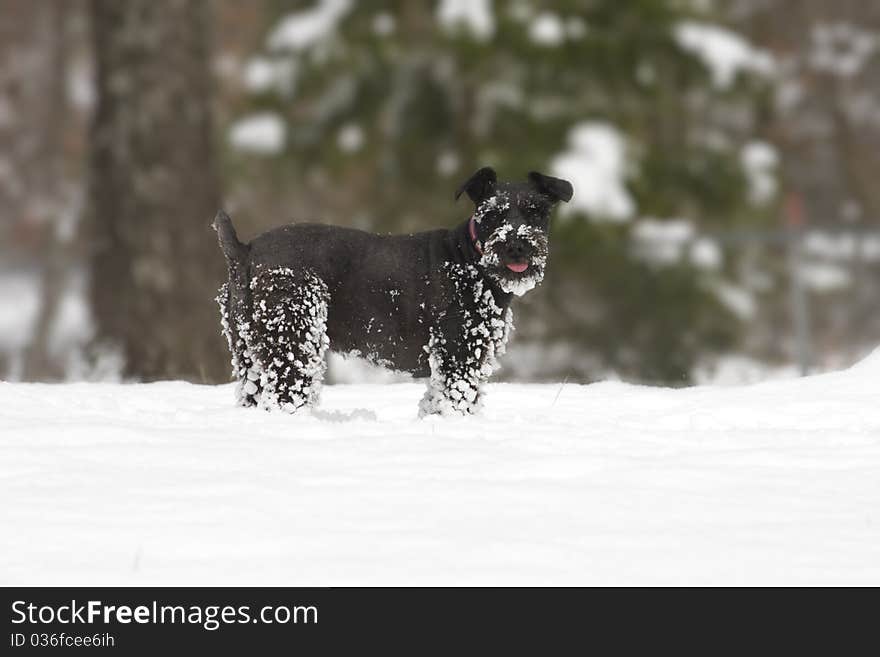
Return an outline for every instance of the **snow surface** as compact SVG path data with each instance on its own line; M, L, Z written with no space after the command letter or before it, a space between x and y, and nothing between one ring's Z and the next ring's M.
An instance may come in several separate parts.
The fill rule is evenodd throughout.
M756 48L740 35L736 33L719 26L695 21L683 21L676 27L675 34L679 44L682 48L700 57L712 74L713 83L719 88L724 89L730 87L739 73L743 71L765 76L772 76L776 69L776 63L772 56L765 51Z
M713 238L698 235L692 222L686 219L657 219L650 216L639 220L633 225L632 234L633 251L635 256L646 262L656 265L673 265L682 261L685 255L692 266L705 270L718 270L723 264L724 256L720 246Z
M383 37L387 37L394 33L396 29L396 21L393 14L384 11L376 14L373 19L372 24L373 32L378 36Z
M532 22L529 31L529 37L531 41L539 45L551 47L558 46L564 41L565 35L565 27L559 16L552 12L546 11L538 14Z
M276 114L272 112L261 112L240 119L229 128L229 142L234 149L258 154L267 155L277 154L283 149L286 137L286 127L284 121Z
M608 382L588 386L491 384L482 417L463 419L415 419L422 384L326 386L321 410L296 417L234 407L232 385L210 387L175 382L135 385L89 384L0 384L1 499L0 584L254 584L275 585L430 584L880 584L880 405L875 401L880 352L859 365L842 373L735 388L660 389Z
M277 91L283 95L289 96L294 92L295 80L298 70L296 62L288 58L271 59L263 57L254 57L246 65L242 73L244 85L252 93L262 93L272 91Z
M863 231L838 233L827 232L820 230L804 231L803 244L803 250L807 255L836 261L847 262L862 260L872 262L880 261L880 233Z
M755 140L750 142L744 146L740 154L741 163L747 177L749 188L749 196L752 203L756 205L762 205L767 203L775 197L778 191L777 170L779 163L779 155L775 148L769 143Z
M339 22L352 8L351 0L320 0L314 7L286 15L268 37L268 46L274 50L287 50L297 52L307 50L325 39L334 32Z
M811 35L811 49L809 59L810 65L816 70L846 78L850 78L861 73L878 49L878 39L875 33L844 22L836 23L818 23L813 27Z
M11 270L0 270L0 351L10 351L24 348L33 332L33 326L39 310L39 278L35 274L15 272Z
M661 264L672 264L680 261L686 248L695 238L695 230L692 222L685 219L659 219L651 217L645 217L634 224L632 231L632 235L637 255L646 261Z
M337 134L337 145L343 152L352 153L359 151L363 146L365 139L364 131L357 123L348 123L341 127Z
M454 31L463 26L476 38L483 41L490 39L495 33L495 20L490 0L440 0L436 12L437 21L447 30Z
M797 271L803 285L809 290L820 293L825 293L837 291L847 288L852 284L852 278L848 270L835 264L814 262L806 262L799 265Z
M604 122L584 121L573 126L568 135L568 148L553 159L551 168L553 175L571 181L576 192L570 203L561 205L560 214L569 215L578 211L586 212L594 220L628 221L635 211L635 203L627 190L625 181L627 173L626 144L624 136L613 126Z
M731 283L722 281L718 281L710 286L713 292L721 303L723 304L743 321L753 320L758 313L757 301L752 291L747 288Z
M689 254L690 263L697 268L705 270L716 270L720 269L724 261L724 254L717 241L709 237L700 237L694 241Z

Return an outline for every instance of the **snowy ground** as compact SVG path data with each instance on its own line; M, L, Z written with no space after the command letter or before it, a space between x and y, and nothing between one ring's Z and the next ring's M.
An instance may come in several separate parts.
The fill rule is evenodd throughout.
M0 383L0 584L246 584L281 585L418 584L880 584L880 407L877 396L880 353L846 372L737 388L656 389L608 382L589 386L492 385L482 418L416 420L420 384L328 386L321 411L293 418L232 407L232 386L71 384L56 386Z

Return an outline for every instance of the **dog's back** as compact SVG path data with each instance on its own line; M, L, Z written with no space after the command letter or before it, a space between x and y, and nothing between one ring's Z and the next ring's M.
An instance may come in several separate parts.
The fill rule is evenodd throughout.
M382 236L355 229L315 223L298 223L285 225L266 232L253 239L248 246L248 261L253 268L295 267L301 270L310 270L322 278L331 288L344 283L347 277L356 272L359 278L372 278L371 272L392 270L404 267L410 270L419 263L412 258L418 258L419 246L425 242L423 234Z
M356 352L376 362L423 377L429 374L427 359L423 347L428 339L427 315L434 309L436 297L441 291L437 285L424 285L427 280L434 277L445 255L441 254L443 237L450 231L442 229L407 235L379 235L355 229L314 223L289 224L267 231L246 244L240 243L231 229L218 228L221 246L226 255L230 273L228 314L249 317L252 313L252 292L249 288L250 281L262 272L284 270L297 283L306 283L311 276L325 284L332 303L329 308L326 326L331 350L343 353ZM224 226L229 217L219 219Z

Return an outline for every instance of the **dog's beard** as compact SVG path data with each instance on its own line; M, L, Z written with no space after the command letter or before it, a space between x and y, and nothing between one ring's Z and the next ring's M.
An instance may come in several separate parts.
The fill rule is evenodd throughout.
M530 251L527 270L519 273L508 268L501 255L508 238L512 236L514 229L511 224L504 224L493 231L483 245L483 253L479 263L504 292L521 296L539 284L543 279L547 260L548 248L547 239L544 233L538 229L527 225L522 225L515 231L515 236L529 245Z

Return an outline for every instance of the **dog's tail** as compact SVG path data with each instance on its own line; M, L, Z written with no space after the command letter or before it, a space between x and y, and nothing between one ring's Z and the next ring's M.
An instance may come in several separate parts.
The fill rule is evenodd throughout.
M247 246L239 241L231 219L224 211L220 210L215 217L212 226L217 233L220 246L229 264L232 265L240 263L246 258L248 250Z
M249 247L239 241L231 219L224 211L220 210L216 215L211 227L217 232L219 244L227 261L228 281L221 286L217 299L220 306L222 328L232 355L233 377L241 378L244 359L244 336L240 334L242 326L250 315L249 306L249 268L248 263Z

